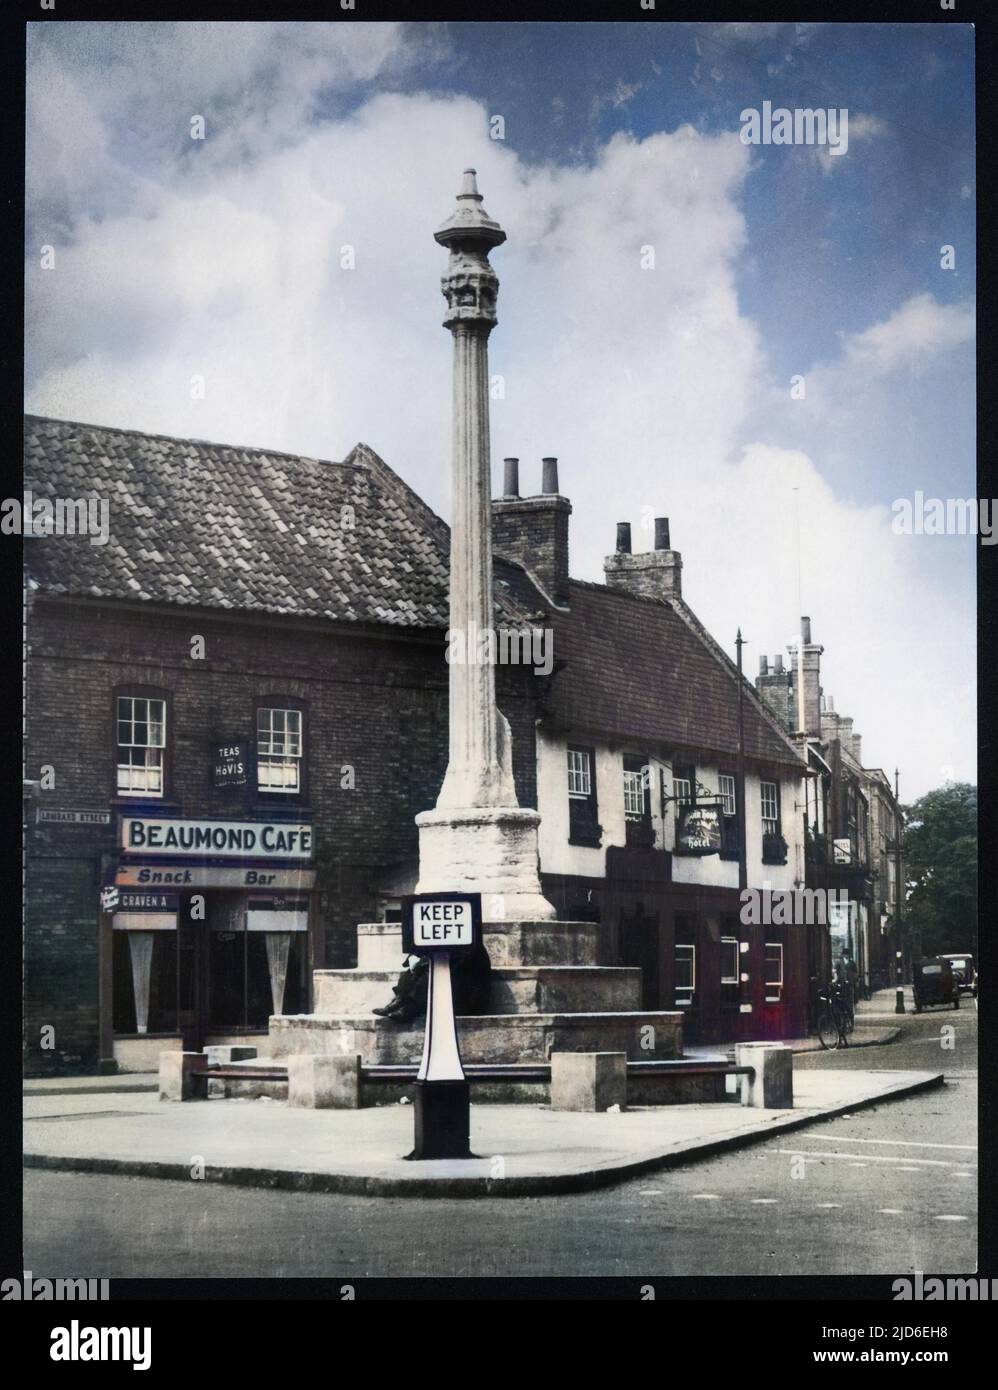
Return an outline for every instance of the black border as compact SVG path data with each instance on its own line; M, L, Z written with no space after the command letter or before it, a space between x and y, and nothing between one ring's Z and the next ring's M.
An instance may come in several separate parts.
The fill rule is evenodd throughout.
M760 0L657 0L654 12L641 9L639 0L477 0L472 5L458 0L357 0L357 10L342 12L336 0L173 0L57 0L55 11L43 11L37 0L9 0L0 14L7 66L0 94L5 154L2 280L3 370L0 374L0 422L6 442L7 497L20 494L23 285L23 152L25 23L118 19L433 21L817 22L974 24L977 44L978 232L978 496L998 497L996 458L995 270L989 254L993 252L998 106L994 0L955 0L955 10L941 10L939 0L798 0L792 4ZM297 1300L351 1301L343 1286L353 1287L355 1300L646 1300L645 1285L655 1289L655 1301L744 1302L746 1318L757 1319L752 1302L840 1300L834 1309L766 1330L756 1321L754 1345L730 1337L742 1320L707 1312L734 1365L760 1366L759 1352L785 1369L810 1364L820 1322L850 1325L870 1318L855 1302L890 1299L891 1277L794 1277L768 1278L454 1279L354 1279L112 1280L111 1298L118 1300L277 1300L285 1303L279 1341L292 1357ZM994 924L998 835L995 810L998 710L998 559L995 548L978 546L979 904L979 949L984 980L998 979ZM0 1196L4 1211L2 1276L21 1270L20 1141L20 912L8 911L0 938L6 995L0 1017L6 1064L0 1072L4 1148ZM198 1318L195 1332L208 1334L194 1360L184 1326L157 1314L157 1370L173 1354L179 1368L207 1373L215 1362L231 1374L254 1364L266 1334L240 1339L229 1319L207 1326ZM998 1078L986 1065L981 1069L980 1275L995 1276L995 1121ZM20 567L17 547L3 538L5 651L16 652L20 644ZM897 1305L908 1321L963 1328L982 1325L981 1308L949 1304ZM48 1313L52 1305L21 1305L21 1327L53 1324L72 1314L95 1323L121 1321L96 1303ZM18 694L9 659L4 735L10 744L6 767L19 767ZM992 1055L996 1014L986 992L980 1014L982 1059ZM6 836L5 884L21 886L19 834ZM24 1349L46 1360L47 1336L39 1345L33 1334ZM312 1324L308 1342L330 1349L321 1329ZM718 1338L700 1348L717 1367ZM675 1339L670 1339L669 1370L677 1365ZM933 660L932 653L913 653L913 659Z

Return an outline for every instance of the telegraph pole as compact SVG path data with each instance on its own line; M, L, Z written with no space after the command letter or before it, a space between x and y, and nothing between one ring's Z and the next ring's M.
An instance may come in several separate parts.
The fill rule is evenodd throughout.
M737 804L738 816L737 820L739 839L739 889L743 891L747 886L747 871L745 821L745 765L744 742L744 702L742 652L744 642L739 626L736 638L738 685L738 721Z
M902 931L903 909L902 860L902 825L899 798L899 772L896 767L894 777L895 811L895 882L896 896L895 913L896 935L896 1015L905 1013L903 978L903 948Z

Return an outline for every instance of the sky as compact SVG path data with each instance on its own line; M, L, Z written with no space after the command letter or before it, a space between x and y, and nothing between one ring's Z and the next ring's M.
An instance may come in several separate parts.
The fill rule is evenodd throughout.
M499 323L490 340L493 478L498 496L504 455L521 457L521 493L539 492L541 456L558 455L561 491L572 499L572 574L598 582L619 521L632 521L635 551L651 548L653 517L670 517L672 545L683 554L683 596L729 652L741 626L749 674L793 640L803 611L823 648L822 686L862 736L865 765L900 770L903 801L947 780L976 780L974 537L897 534L892 522L899 499L975 496L973 27L966 25L621 24L84 23L28 25L25 408L61 418L340 459L364 440L445 517L449 511L450 336L442 327L444 253L431 234L450 213L464 167L475 166L487 209L509 236L491 257L500 278ZM743 143L741 113L764 104L848 111L848 148Z

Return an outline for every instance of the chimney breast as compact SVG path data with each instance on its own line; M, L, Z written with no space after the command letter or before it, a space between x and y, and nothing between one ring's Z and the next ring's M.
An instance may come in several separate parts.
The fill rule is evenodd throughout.
M519 459L515 457L504 458L504 498L517 498L519 494Z
M605 581L608 587L624 591L638 597L664 601L682 598L681 581L682 559L679 553L670 548L668 519L656 517L654 550L636 554L631 553L631 523L618 523L616 554L606 557L604 564Z
M494 555L518 562L530 573L548 598L558 606L568 603L569 556L569 519L572 509L570 501L558 492L557 460L551 457L543 461L543 493L526 497L519 496L519 459L512 457L504 459L504 495L492 501L492 538Z

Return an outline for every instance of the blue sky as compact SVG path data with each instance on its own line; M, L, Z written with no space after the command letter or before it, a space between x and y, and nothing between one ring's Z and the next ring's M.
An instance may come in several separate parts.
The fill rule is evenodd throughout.
M340 458L362 437L446 516L450 342L440 326L442 257L431 233L448 212L464 165L475 164L488 208L510 235L493 257L503 285L490 359L502 386L492 406L493 459L519 454L524 490L534 490L542 454L559 454L563 489L573 499L573 572L596 580L618 519L636 522L636 549L650 543L650 517L669 515L690 603L728 649L739 623L750 638L749 659L783 650L797 621L794 505L802 515L801 603L825 647L824 684L863 734L865 760L901 771L909 797L949 777L975 778L973 538L894 535L891 504L915 492L969 498L974 488L974 228L973 29L968 25L616 25L92 24L29 25L26 398L29 409L70 418ZM814 147L746 147L738 137L742 109L772 105L847 108L850 148L839 158ZM56 247L55 270L39 269L41 244ZM940 268L941 246L955 247L956 269ZM190 140L193 115L205 117L206 139ZM505 120L505 139L489 138L493 115ZM805 379L805 399L790 396L795 375ZM639 263L644 246L655 248L654 269ZM354 247L355 268L342 268L343 246Z

